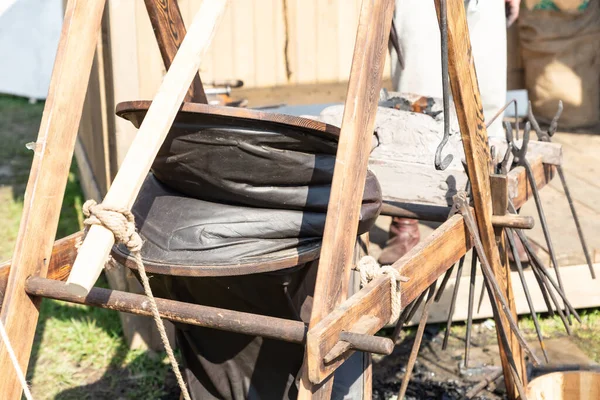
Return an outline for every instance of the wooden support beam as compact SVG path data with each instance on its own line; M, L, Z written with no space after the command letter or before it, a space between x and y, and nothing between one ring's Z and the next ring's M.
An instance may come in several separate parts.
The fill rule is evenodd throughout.
M165 68L169 69L182 42L186 34L186 30L179 6L176 0L144 0L145 4L157 41ZM185 102L207 103L207 98L199 74L196 74L184 98Z
M77 253L75 244L82 239L83 232L81 231L54 242L48 267L47 278L55 280L66 280L70 272L72 265ZM3 298L6 290L11 264L10 260L0 264L0 311L2 310Z
M394 5L394 0L363 0L361 10L342 122L330 197L317 276L310 326L314 327L338 305L346 299L351 266L353 262L354 247L358 223L361 198L363 193L383 70L386 61L387 45ZM329 399L333 381L329 378L323 385L315 386L309 382L310 370L318 367L324 354L314 354L307 347L305 367L298 399Z
M118 209L130 209L134 202L156 156L169 130L186 94L192 80L197 73L202 59L207 51L227 4L227 0L205 0L194 19L186 36L152 103L144 120L102 204ZM112 232L100 225L94 225L90 229L80 249L68 281L75 294L84 295L91 289L102 271L115 240Z
M26 371L33 342L39 311L39 299L32 299L24 292L25 279L30 276L46 276L49 260L51 256L62 202L82 111L105 2L101 0L91 2L70 0L67 4L64 21L48 95L45 105L24 200L24 208L0 316L22 370ZM0 370L2 374L0 381L0 392L4 399L20 399L22 390L5 347L0 342Z
M449 74L453 97L460 128L472 190L472 195L480 237L493 272L514 314L514 301L507 262L506 254L501 258L498 245L502 247L501 251L506 253L502 235L498 239L491 222L492 212L492 199L490 185L490 155L487 135L467 23L463 0L447 0ZM522 350L508 324L506 317L502 313L496 322L498 326L503 325L509 339L509 344L517 366L517 372L525 387L527 378ZM509 398L515 399L517 395L514 385L506 349L500 344L500 355ZM440 0L436 0L435 5L439 16L441 7ZM503 309L499 302L498 309Z

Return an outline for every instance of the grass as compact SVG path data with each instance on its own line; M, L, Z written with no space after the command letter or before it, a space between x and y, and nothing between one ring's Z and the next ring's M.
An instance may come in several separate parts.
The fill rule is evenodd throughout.
M37 399L179 399L175 382L164 355L137 350L129 350L123 334L119 317L116 312L44 299L42 305L27 377L32 386L33 395ZM34 152L25 147L26 143L35 141L43 109L43 103L29 104L26 100L10 96L0 96L0 192L0 261L10 258L16 241L23 204L24 192ZM78 180L76 163L73 161L69 175L57 231L57 238L63 237L81 229L82 221L81 208L83 197ZM102 279L99 284L106 287L106 282Z

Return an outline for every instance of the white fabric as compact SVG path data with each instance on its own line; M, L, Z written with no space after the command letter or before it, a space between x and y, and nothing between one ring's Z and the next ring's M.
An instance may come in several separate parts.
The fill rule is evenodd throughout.
M63 0L0 0L0 53L2 57L0 64L0 93L12 94L37 99L44 99L47 95L52 70L60 36L63 18Z
M400 44L404 56L405 70L400 70L395 52L392 52L392 78L395 90L404 93L411 93L438 98L442 97L440 33L433 0L396 0L395 20ZM506 44L506 28L504 0L472 0L466 2L468 23L483 107L486 120L490 119L506 103L506 77L507 71ZM502 123L494 123L487 132L489 136L504 137Z

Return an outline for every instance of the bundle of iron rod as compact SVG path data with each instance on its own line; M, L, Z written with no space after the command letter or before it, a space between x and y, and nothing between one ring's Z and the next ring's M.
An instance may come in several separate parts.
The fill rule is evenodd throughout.
M517 248L518 242L522 243L531 269L544 299L546 310L551 317L558 314L568 334L571 334L572 316L581 323L579 315L567 299L563 286L556 255L533 173L530 165L526 158L526 154L532 125L541 141L549 141L556 128L561 110L561 106L547 133L542 131L533 116L530 106L521 146L516 145L512 125L505 122L507 143L507 150L500 164L494 165L492 169L494 173L506 175L512 167L521 166L525 168L528 181L531 188L553 268L553 274L539 257L523 230L506 227L503 232L524 292L545 361L549 362L539 321L524 273L524 267ZM475 247L472 252L471 261L465 343L464 365L468 366L469 361L474 309L475 285L478 273L477 266L480 260L484 283L479 300L478 310L481 306L484 294L487 291L496 321L502 321L497 316L503 311L509 326L498 325L499 338L508 352L509 361L512 365L513 379L521 398L525 398L524 388L516 371L515 360L510 353L507 332L510 328L534 363L538 362L519 329L510 312L505 298L498 288L498 284L485 257L482 244L478 236L477 227L469 205L466 191L455 196L455 209L462 213L469 231L474 239ZM436 282L403 310L396 325L392 340L397 341L403 326L412 319L417 311L425 301L409 360L398 398L404 398L420 346L430 307L433 302L439 302L450 278L456 269L456 279L449 307L449 311L442 348L446 350L465 259L464 255L458 263L448 270L441 280L439 287ZM557 166L593 279L595 276L577 215L561 167ZM516 99L506 105L503 110L507 108L511 103L515 103L515 131L519 130ZM515 214L519 212L509 199L508 214ZM502 305L501 310L497 308L497 298Z

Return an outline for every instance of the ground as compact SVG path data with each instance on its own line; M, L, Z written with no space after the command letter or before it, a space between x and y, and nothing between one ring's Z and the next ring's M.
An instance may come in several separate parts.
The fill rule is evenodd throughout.
M31 383L35 399L179 399L178 390L163 354L135 351L129 351L124 340L117 312L44 300L27 378ZM465 326L459 322L452 327L448 349L441 352L441 343L445 328L437 324L428 326L413 379L407 394L417 398L450 399L459 398L475 383L498 367L497 345L492 321L479 321L474 328L473 345L469 369L462 367ZM10 259L18 227L27 175L33 154L25 145L35 140L43 107L43 103L29 104L26 100L5 96L0 98L0 210L0 260ZM549 347L559 352L555 359L561 362L584 363L600 361L600 313L595 310L582 311L584 324L575 326L573 336L567 339L558 319L544 317L542 325ZM395 399L414 334L414 327L403 332L402 340L392 355L385 357L374 356L374 399ZM61 237L81 229L80 210L83 198L77 182L77 167L73 165L63 206L57 237ZM587 221L597 214L593 197L583 197ZM529 318L521 318L520 324L533 344L535 339L532 323ZM593 148L586 148L583 155L573 152L569 157L593 157ZM488 399L502 398L502 389L498 392L482 392ZM580 174L575 178L580 180L576 190L583 190L584 177ZM566 358L559 350L569 348ZM589 163L586 168L596 168L595 164ZM330 101L340 101L335 96Z

